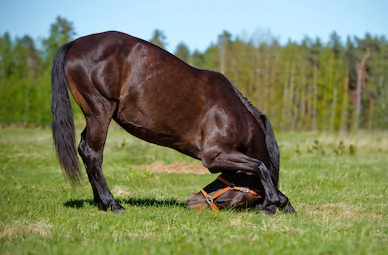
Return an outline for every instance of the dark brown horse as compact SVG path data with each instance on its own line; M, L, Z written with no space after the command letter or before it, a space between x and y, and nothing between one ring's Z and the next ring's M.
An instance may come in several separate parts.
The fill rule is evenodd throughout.
M254 174L256 180L261 183L264 191L264 200L261 206L266 213L275 213L277 207L281 210L294 212L288 198L278 190L279 164L279 152L269 119L249 103L224 75L216 72L196 69L160 48L143 40L118 32L106 32L80 38L64 45L58 51L53 62L52 77L52 125L54 141L61 166L71 183L78 183L81 174L75 145L73 117L68 94L68 88L85 115L86 127L82 133L78 151L84 163L93 191L95 200L101 210L106 210L110 207L114 211L125 210L113 197L106 182L102 171L103 151L111 118L132 135L152 143L169 147L199 160L213 173L241 171Z

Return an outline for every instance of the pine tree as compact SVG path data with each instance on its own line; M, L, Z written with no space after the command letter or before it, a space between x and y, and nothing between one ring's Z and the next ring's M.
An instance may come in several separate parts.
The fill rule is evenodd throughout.
M190 61L190 52L188 47L185 43L181 42L182 43L179 43L174 53L175 57L176 56L187 63L191 64Z
M163 31L159 30L160 29L155 29L151 38L149 41L150 42L162 48L163 49L165 49L167 46L168 45L166 41L167 38Z

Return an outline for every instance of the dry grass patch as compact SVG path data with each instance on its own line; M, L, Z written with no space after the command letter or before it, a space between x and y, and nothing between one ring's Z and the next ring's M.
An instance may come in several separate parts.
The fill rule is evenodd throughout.
M341 217L352 218L356 218L359 214L359 210L356 206L343 203L326 203L328 204L314 205L301 204L299 208L304 208L303 211L305 214L315 216L333 216L341 215Z
M368 213L362 212L362 208L358 206L354 205L350 205L345 203L328 203L325 204L313 206L305 204L302 204L298 207L303 208L303 214L312 216L319 221L326 218L335 219L339 221L346 220L352 221L356 219L363 219L371 221L381 222L383 220L383 216L378 214L372 213Z
M254 229L256 227L252 222L242 218L243 216L236 217L236 216L230 219L230 225L233 229L235 228L239 229L241 228L246 229L244 228L250 229Z
M51 237L52 235L52 225L50 224L46 221L42 221L34 223L32 223L24 221L15 221L9 224L3 224L1 228L0 237L1 238L2 238L6 237L11 238L24 235L27 234L33 234L38 235L44 237Z
M165 164L158 162L156 162L152 164L147 166L144 166L144 170L145 169L152 172L163 173L182 173L203 174L210 174L209 170L207 168L203 167L201 163L197 162L189 164L186 164L182 162L175 162L169 165L165 165Z
M112 193L113 193L115 197L128 197L132 194L131 193L127 187L118 185L119 186L114 186L112 189Z

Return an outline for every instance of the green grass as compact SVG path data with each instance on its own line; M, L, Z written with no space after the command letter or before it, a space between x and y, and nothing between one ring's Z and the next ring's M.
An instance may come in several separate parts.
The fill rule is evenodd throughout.
M298 212L297 216L280 213L269 217L248 210L240 212L230 211L214 212L209 210L201 212L187 210L183 206L187 197L215 179L215 175L204 175L169 173L156 173L142 170L143 166L159 161L168 164L178 161L191 163L193 160L172 150L144 143L119 130L110 130L104 156L104 173L114 195L127 209L125 214L99 211L92 201L92 191L85 175L81 187L74 189L65 181L55 157L50 130L2 129L0 133L0 254L207 254L388 254L388 205L387 201L388 165L388 133L363 133L356 136L333 136L314 134L278 134L277 138L281 152L281 190L287 195Z

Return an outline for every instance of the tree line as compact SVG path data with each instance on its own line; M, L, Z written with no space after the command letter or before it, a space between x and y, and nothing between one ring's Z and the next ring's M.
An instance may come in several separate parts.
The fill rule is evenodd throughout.
M330 35L327 43L318 38L313 39L306 36L301 42L289 41L283 45L274 37L269 34L265 36L234 36L226 31L219 34L216 42L210 44L208 48L202 52L197 50L191 51L185 43L180 43L172 53L196 68L214 70L225 74L248 99L253 104L269 117L275 129L285 131L353 132L362 129L388 129L388 42L384 36L373 36L367 33L363 38L347 36L344 41L335 31ZM33 39L27 35L21 38L12 39L9 33L4 33L0 38L0 125L28 125L45 126L51 123L50 101L51 97L51 66L54 55L61 45L75 38L75 31L73 23L59 16L50 27L49 37L42 40L39 48ZM167 38L163 32L156 29L149 41L165 49ZM78 107L74 107L76 118L83 116Z

